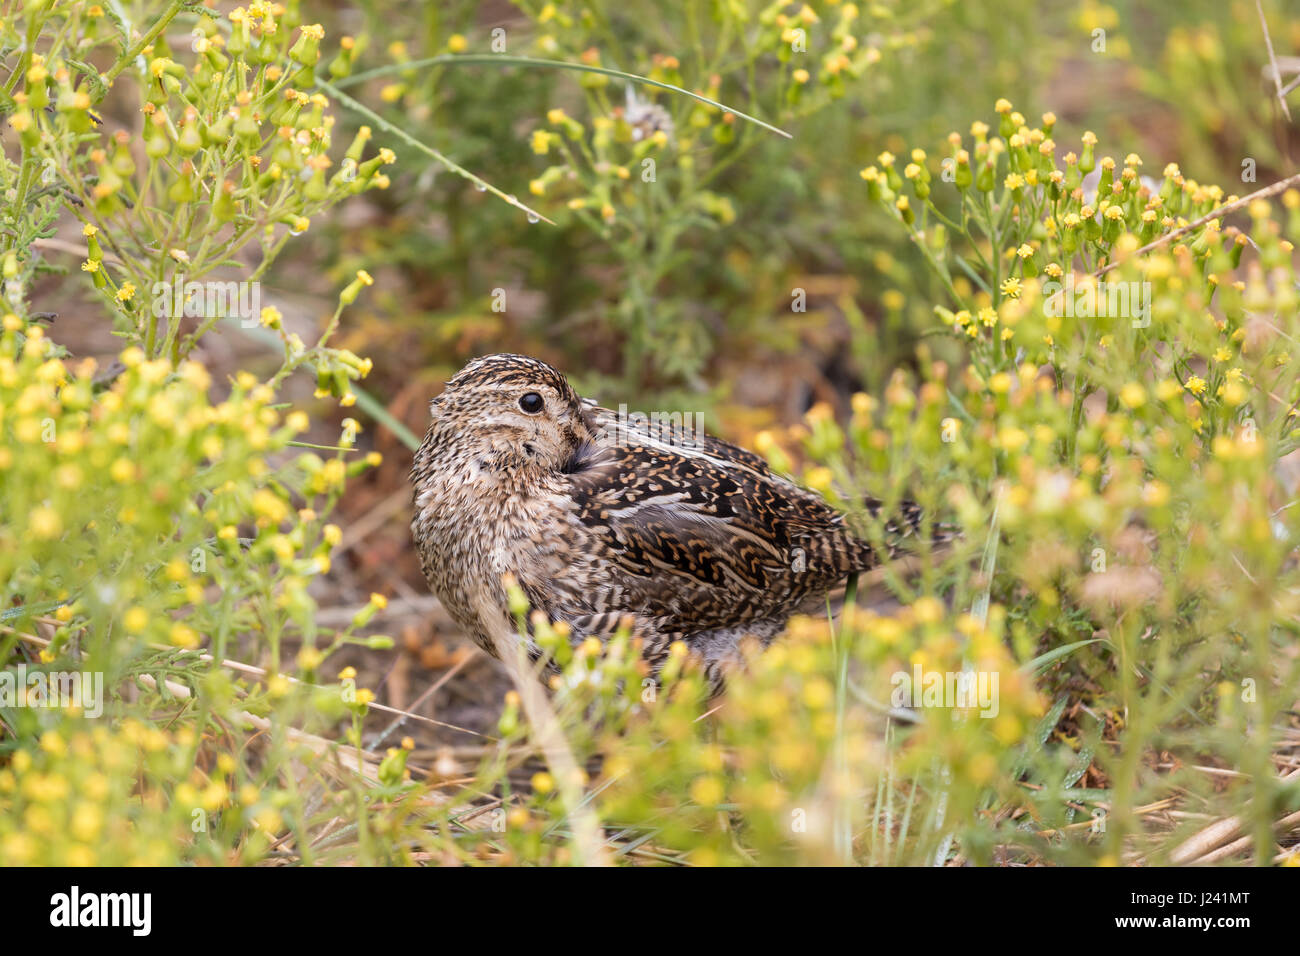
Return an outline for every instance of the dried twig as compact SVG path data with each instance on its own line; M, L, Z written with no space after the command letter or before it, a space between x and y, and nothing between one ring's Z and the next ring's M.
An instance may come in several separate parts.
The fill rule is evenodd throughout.
M514 685L533 736L555 778L558 794L572 825L573 843L579 865L610 865L605 838L597 819L582 797L581 772L545 691L530 670L522 641L510 633L501 618L499 609L492 605L485 591L478 612L485 625L497 653Z
M1170 854L1170 862L1175 865L1186 865L1208 862L1205 858L1222 849L1226 849L1225 845L1230 845L1244 832L1244 822L1239 816L1232 816L1219 820L1198 832L1174 849ZM1293 814L1278 822L1277 826L1292 826L1300 820L1300 815ZM1300 768L1280 778L1282 783L1287 783L1300 778Z
M1189 233L1215 220L1231 213L1257 199L1269 198L1282 192L1294 185L1300 184L1300 174L1296 174L1218 207L1205 215L1190 223L1174 230L1138 249L1131 255L1140 256ZM1121 261L1114 261L1093 273L1098 277L1121 265Z
M415 711L444 686L469 663L478 655L478 649L474 648L436 681L429 686L405 711L400 711L401 715L382 731L377 734L371 742L370 747L377 747L390 735L404 725L409 718L416 715Z
M1256 7L1264 37L1268 54L1278 99L1288 121L1291 119L1283 88L1279 66L1273 47L1269 30L1262 7L1261 0L1255 0Z

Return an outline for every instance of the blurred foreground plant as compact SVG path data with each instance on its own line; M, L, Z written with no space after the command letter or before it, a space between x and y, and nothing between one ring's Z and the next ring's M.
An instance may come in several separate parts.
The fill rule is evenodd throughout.
M320 389L348 405L370 362L327 344L342 311L371 280L364 271L340 294L338 310L314 347L284 329L277 308L260 304L260 277L291 236L308 228L309 217L364 189L384 186L389 150L365 158L368 133L358 135L332 173L329 103L312 90L323 30L301 22L297 3L254 3L226 15L175 1L149 19L93 4L19 3L0 29L1 107L8 151L1 157L3 328L0 332L0 541L0 859L6 863L99 864L255 861L284 828L302 829L303 797L278 769L331 747L305 729L330 727L367 703L351 687L320 685L325 660L345 643L389 644L347 628L320 632L308 586L325 570L342 532L325 520L349 477L379 461L355 454L359 423L347 418L336 446L302 452L306 413L287 410L276 389L296 368L312 369ZM82 223L82 277L125 346L119 366L102 370L54 341L31 301L39 277L62 269L45 258L60 220L69 214ZM191 356L219 321L271 328L284 345L283 365L266 381L244 370L220 384ZM361 814L353 779L326 790ZM189 50L179 55L168 47L168 27L189 29ZM224 267L243 277L223 283L204 278ZM265 747L249 749L246 734L266 731Z

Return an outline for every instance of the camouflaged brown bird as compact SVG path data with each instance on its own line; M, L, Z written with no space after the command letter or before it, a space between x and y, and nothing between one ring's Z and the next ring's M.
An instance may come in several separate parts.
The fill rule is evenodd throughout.
M544 362L521 355L499 354L474 359L452 378L431 405L432 422L413 463L414 535L426 579L459 627L494 657L498 640L523 640L532 659L541 653L527 634L520 635L508 607L503 575L513 575L533 608L570 625L572 640L607 639L630 614L647 660L656 671L674 641L681 640L699 657L714 691L721 687L724 669L739 659L739 642L748 635L768 644L794 613L824 610L826 595L853 574L878 566L878 557L819 496L773 473L758 454L653 419L632 424L574 392L563 375ZM887 524L886 532L902 538L920 526L916 509L908 506L903 525Z

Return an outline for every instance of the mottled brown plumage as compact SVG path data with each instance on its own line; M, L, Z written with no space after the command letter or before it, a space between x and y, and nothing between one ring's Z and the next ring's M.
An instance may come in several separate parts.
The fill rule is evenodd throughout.
M469 362L431 404L432 422L414 461L414 536L426 578L457 623L481 646L495 655L493 634L532 643L528 635L519 635L507 608L502 575L513 574L534 608L570 625L574 641L607 637L631 614L649 663L657 669L672 642L681 639L700 657L715 688L746 634L768 643L795 612L824 606L825 595L853 573L877 566L877 556L820 497L773 473L759 456L717 439L654 420L631 425L576 394L562 374L541 361L518 355L491 355ZM909 531L918 523L913 509L908 515Z

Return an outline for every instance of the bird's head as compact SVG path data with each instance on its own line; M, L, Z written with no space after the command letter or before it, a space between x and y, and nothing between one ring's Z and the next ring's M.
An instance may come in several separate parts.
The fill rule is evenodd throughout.
M545 362L522 355L494 354L474 359L449 380L443 392L431 402L432 426L425 442L455 447L458 452L476 457L483 466L496 471L523 469L566 470L595 439L596 431L590 412L562 374Z

